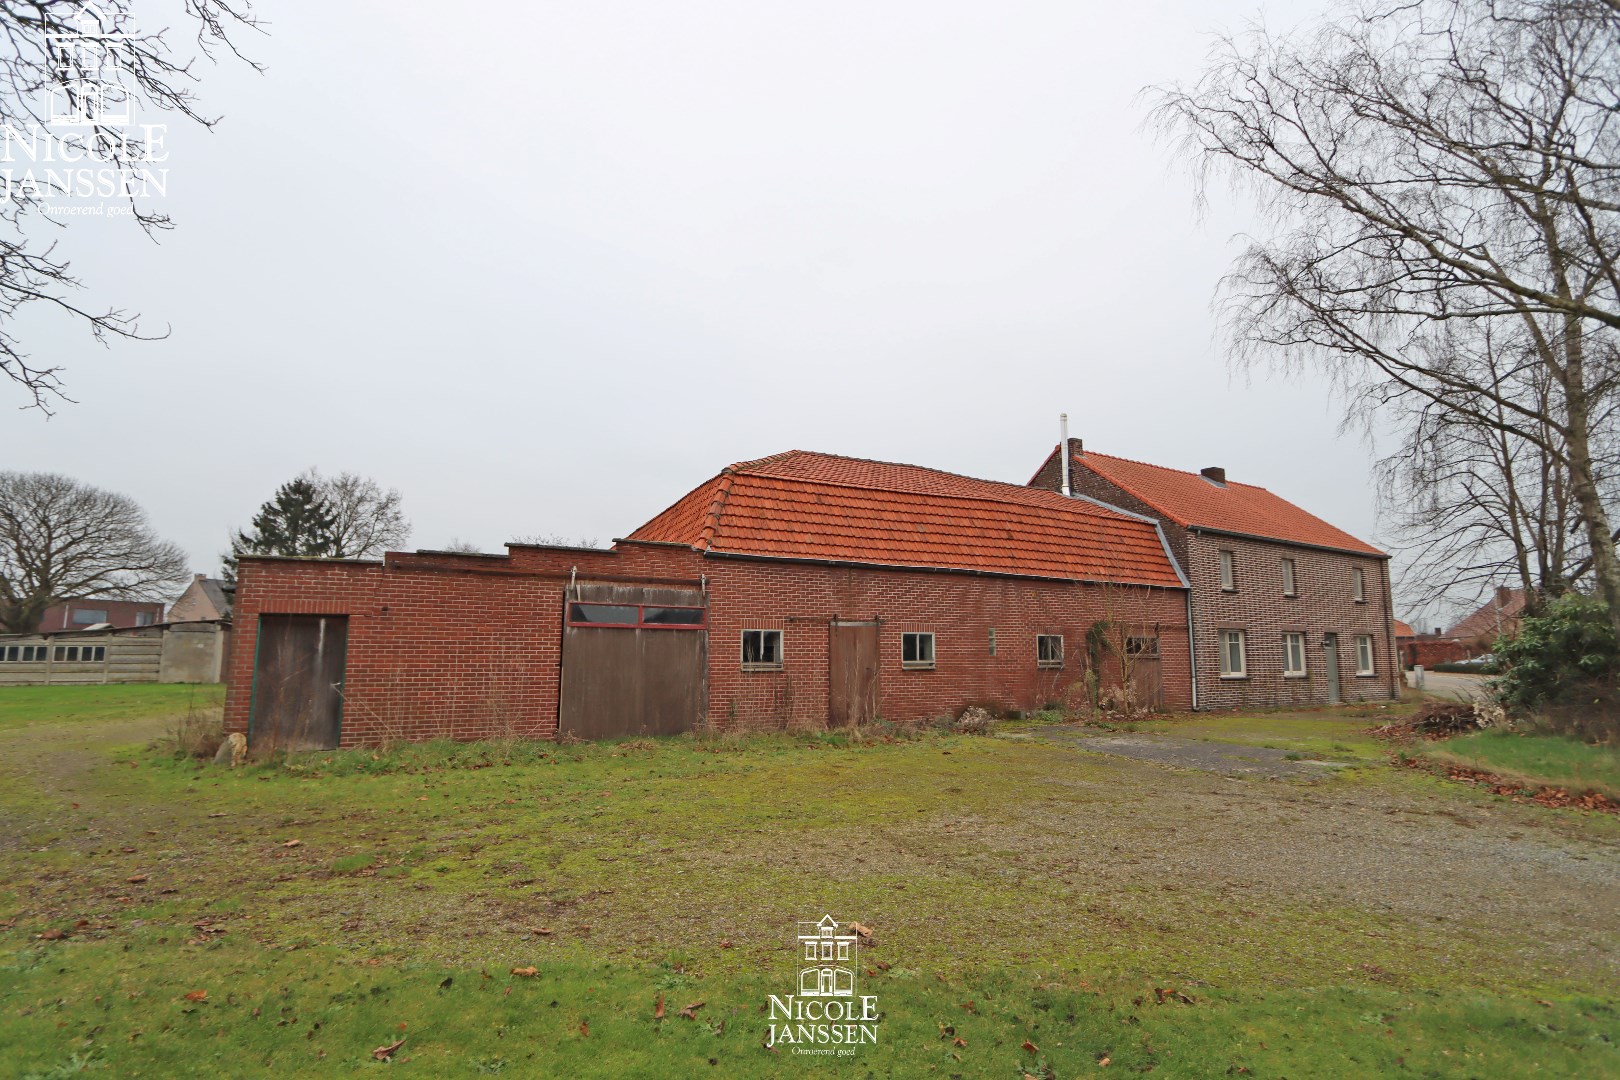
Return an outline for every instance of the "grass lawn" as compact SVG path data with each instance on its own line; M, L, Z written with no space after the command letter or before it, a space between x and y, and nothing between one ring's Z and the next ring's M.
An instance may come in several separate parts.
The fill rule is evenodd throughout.
M1446 740L1423 752L1426 757L1499 774L1505 779L1528 787L1545 786L1566 788L1573 792L1595 791L1620 800L1620 746L1593 746L1565 737L1493 730Z
M33 686L0 688L0 731L36 724L90 722L165 715L179 718L194 710L203 711L216 709L224 703L223 685L139 684L135 685L77 686Z
M1324 781L1252 781L1104 756L1029 738L934 736L853 746L832 737L679 738L618 744L418 746L390 754L348 753L230 772L173 760L129 741L130 722L144 710L159 734L176 708L164 687L137 687L126 711L89 719L36 698L37 717L0 738L0 1076L322 1075L388 1067L418 1076L838 1076L1045 1077L1147 1073L1162 1076L1620 1076L1619 931L1620 830L1611 819L1497 801L1426 775L1379 766L1359 742L1365 716L1327 713L1167 722L1177 737L1234 738L1364 758L1364 766ZM857 993L876 996L878 1041L844 1057L809 1058L766 1048L768 997L794 991L796 923L827 913L871 927L876 942L859 955ZM29 711L0 690L0 716ZM370 1052L403 1039L387 1067Z

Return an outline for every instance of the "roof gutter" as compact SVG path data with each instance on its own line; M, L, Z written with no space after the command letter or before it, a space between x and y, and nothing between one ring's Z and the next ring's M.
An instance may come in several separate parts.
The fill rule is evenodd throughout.
M1272 544L1278 544L1314 550L1385 560L1391 560L1391 555L1383 552L1352 549L1270 536L1261 535L1197 525L1189 525L1185 527L1192 533L1205 533Z
M1178 586L1158 583L1101 578L1094 579L1061 577L1033 574L918 565L865 562L853 560L820 559L804 557L763 555L732 552L709 549L700 553L705 557L773 563L830 566L879 570L963 575L968 576L1078 584L1123 585L1145 588L1170 589Z

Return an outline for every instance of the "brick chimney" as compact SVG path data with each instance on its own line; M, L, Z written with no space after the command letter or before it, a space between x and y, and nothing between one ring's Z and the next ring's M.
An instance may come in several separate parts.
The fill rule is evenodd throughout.
M1206 479L1216 484L1224 486L1226 482L1226 473L1223 467L1208 467L1201 470L1200 475Z

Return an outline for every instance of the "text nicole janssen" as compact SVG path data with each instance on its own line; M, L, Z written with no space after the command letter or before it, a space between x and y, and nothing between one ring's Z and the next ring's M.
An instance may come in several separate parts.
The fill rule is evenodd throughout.
M800 1046L815 1045L823 1046L877 1044L877 1015L876 996L862 996L858 998L801 998L790 995L785 998L769 995L770 1034L766 1045L793 1045L797 1051Z

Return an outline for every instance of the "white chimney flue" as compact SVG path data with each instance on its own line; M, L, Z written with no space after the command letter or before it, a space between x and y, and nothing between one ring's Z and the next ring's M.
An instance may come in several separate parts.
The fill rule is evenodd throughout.
M1060 454L1062 465L1062 492L1065 497L1072 497L1071 470L1067 413L1060 413Z

